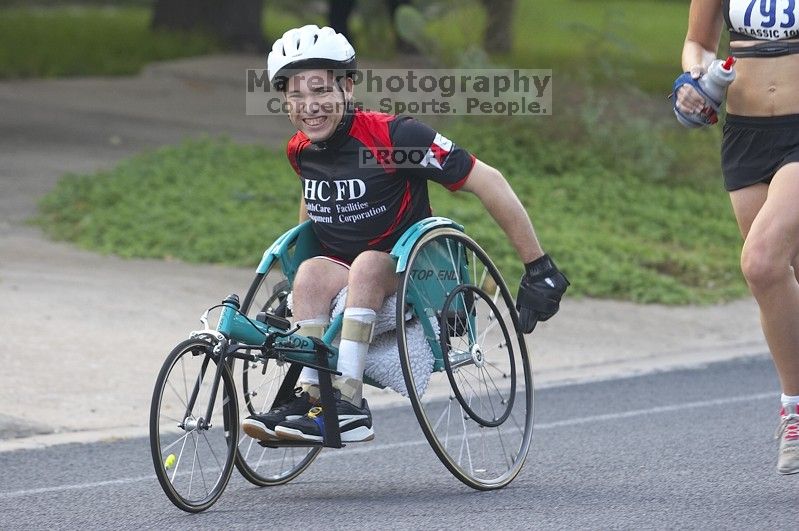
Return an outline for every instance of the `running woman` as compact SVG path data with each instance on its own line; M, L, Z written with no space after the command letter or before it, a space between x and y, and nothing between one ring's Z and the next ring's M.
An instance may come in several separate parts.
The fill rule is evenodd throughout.
M721 154L724 180L744 242L740 267L760 309L762 327L780 379L782 390L778 435L779 443L777 471L782 474L799 473L799 115L799 4L794 0L691 0L687 34L682 54L682 67L696 81L716 57L721 33L725 24L730 36L730 53L737 58L735 80L728 88ZM677 87L675 106L683 113L696 115L708 104L690 81Z

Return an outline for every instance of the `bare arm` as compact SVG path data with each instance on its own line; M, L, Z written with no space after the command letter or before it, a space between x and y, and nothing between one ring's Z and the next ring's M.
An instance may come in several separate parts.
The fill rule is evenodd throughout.
M684 71L693 71L700 68L703 73L716 57L720 37L724 21L723 17L721 0L692 0L689 12L688 28L682 54L682 66Z
M305 203L304 198L301 197L299 207L299 223L301 223L308 219L309 219Z
M475 164L464 185L461 189L472 193L477 196L494 219L507 235L511 243L524 263L528 263L540 257L544 254L536 235L531 221L524 207L504 177L499 171L477 159Z
M722 9L721 0L692 0L689 13L688 27L681 60L683 71L689 72L694 79L698 79L707 69L711 62L715 60L724 19ZM706 104L702 95L689 85L684 85L677 90L677 99L676 104L679 110L686 113L700 113Z

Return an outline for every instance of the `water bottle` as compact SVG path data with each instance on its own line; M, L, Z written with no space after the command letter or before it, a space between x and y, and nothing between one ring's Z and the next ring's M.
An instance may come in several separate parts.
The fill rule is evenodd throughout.
M733 67L736 59L730 56L725 60L718 59L713 61L709 67L707 72L697 80L698 85L705 94L706 106L698 113L687 115L680 112L675 107L674 112L681 124L689 128L693 128L716 123L717 119L716 113L724 98L727 88L735 78L735 71Z
M736 60L734 57L730 56L725 60L717 59L711 63L706 74L699 78L698 82L700 86L707 95L720 105L724 98L727 87L732 83L735 78L736 74L733 66Z

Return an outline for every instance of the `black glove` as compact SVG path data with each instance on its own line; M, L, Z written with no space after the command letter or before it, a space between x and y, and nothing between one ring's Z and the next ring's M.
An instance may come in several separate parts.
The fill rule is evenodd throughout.
M529 333L533 331L538 321L545 321L551 317L558 311L561 298L570 283L566 277L559 271L550 257L546 254L541 257L525 265L526 272L521 278L516 305L519 315L519 323L522 333Z

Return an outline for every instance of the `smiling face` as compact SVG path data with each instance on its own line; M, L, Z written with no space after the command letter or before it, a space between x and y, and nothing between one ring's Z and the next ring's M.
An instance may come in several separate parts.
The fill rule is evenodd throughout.
M344 90L340 87L331 71L318 69L300 72L287 79L285 95L289 110L289 118L298 130L302 132L313 142L319 142L327 140L333 133L343 117L347 101L352 99L352 79L346 78L342 83Z

